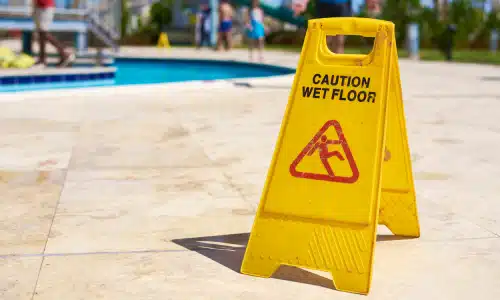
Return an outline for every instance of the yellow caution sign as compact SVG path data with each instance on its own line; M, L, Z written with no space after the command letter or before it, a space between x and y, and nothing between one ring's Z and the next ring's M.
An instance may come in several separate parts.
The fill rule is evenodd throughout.
M158 48L170 48L170 45L167 33L163 32L162 32L159 37L157 45Z
M335 287L339 290L363 294L367 294L370 288L377 224L385 224L394 234L418 238L420 234L400 82L398 61L393 22L361 18L332 18L310 20L296 75L273 158L241 268L241 273L269 278L280 265L289 265L331 272ZM375 37L374 48L369 55L332 54L326 45L326 36L336 34Z

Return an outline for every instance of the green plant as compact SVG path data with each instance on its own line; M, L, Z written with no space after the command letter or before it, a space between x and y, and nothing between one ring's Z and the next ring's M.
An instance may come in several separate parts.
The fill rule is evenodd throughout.
M121 36L122 38L126 36L127 34L128 27L130 22L130 18L131 18L129 9L127 4L127 0L121 0L121 24L120 28L121 32Z
M142 17L143 16L139 16L137 19L137 31L141 31L144 26L143 24Z
M406 32L408 24L414 22L420 22L420 16L422 12L422 7L419 0L386 0L383 6L383 10L381 16L382 19L391 21L395 24L396 30L396 41L398 46L403 46L405 42L406 38Z
M167 26L172 22L172 18L171 1L169 0L162 0L155 3L151 6L150 13L150 23L159 33Z

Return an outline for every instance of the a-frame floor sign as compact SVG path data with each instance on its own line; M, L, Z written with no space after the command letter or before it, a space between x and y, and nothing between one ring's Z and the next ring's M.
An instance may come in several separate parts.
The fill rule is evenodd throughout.
M331 272L335 289L366 295L370 289L377 224L384 224L396 235L419 237L420 233L411 163L407 137L394 28L391 22L361 18L332 18L310 20L298 67L273 157L241 268L243 274L270 278L280 265L289 265ZM375 37L373 51L367 55L332 54L326 46L326 36L338 34Z
M158 39L157 46L159 48L171 48L168 36L166 32L161 32Z

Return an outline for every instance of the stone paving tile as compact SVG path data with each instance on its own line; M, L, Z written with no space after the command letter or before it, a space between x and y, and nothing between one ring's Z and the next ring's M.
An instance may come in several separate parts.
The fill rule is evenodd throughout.
M72 121L55 121L50 119L50 117L28 117L26 112L23 117L19 117L13 111L10 117L0 117L0 169L15 170L52 170L64 168L68 166L72 148L76 141L76 137L79 129L79 123Z
M25 172L0 170L0 255L29 254L43 253L64 181L65 171L60 170L50 171L37 171Z
M5 300L28 300L32 299L42 260L42 257L4 257L0 256L0 299Z
M105 168L122 167L126 168L137 167L197 167L210 166L211 163L203 149L197 142L190 137L189 131L177 122L170 119L171 114L166 113L157 119L153 118L144 120L135 118L124 117L110 121L90 122L83 122L78 142L74 149L72 161L72 167L79 168Z
M108 169L101 171L70 171L57 211L47 245L46 251L51 253L66 252L126 251L152 249L163 249L171 247L172 239L201 232L220 223L222 219L234 216L235 221L240 220L241 214L251 219L255 211L252 205L243 200L239 193L218 170L209 168L176 168L172 169Z

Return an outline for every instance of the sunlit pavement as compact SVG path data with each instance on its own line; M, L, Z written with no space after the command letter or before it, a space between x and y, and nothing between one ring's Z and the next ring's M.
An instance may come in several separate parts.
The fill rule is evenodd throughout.
M250 277L238 272L281 122L293 76L247 80L134 87L63 90L0 95L0 299L121 299L367 299L496 299L500 297L500 184L500 124L497 119L500 111L500 69L486 66L400 61L408 128L422 232L422 238L413 240L393 239L383 227L376 248L371 294L367 297L334 291L329 275L284 266L270 279ZM247 51L240 50L227 53L181 49L162 50L125 48L124 55L212 58L247 60ZM298 57L297 53L267 52L265 62L295 67Z

